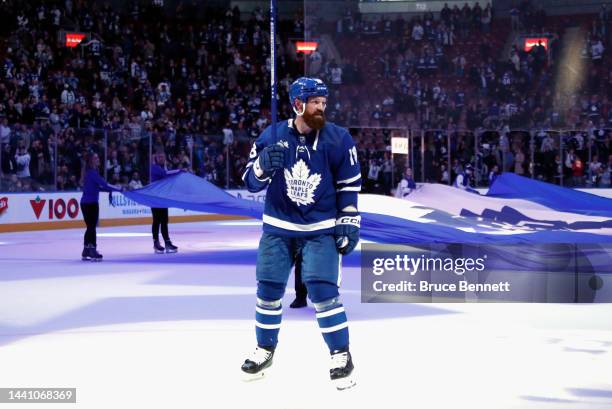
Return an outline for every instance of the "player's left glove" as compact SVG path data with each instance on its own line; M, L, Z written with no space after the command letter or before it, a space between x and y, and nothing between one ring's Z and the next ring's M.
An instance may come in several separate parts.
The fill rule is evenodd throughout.
M361 219L359 212L340 212L336 220L335 233L336 246L340 254L346 255L353 251L359 240L360 223Z

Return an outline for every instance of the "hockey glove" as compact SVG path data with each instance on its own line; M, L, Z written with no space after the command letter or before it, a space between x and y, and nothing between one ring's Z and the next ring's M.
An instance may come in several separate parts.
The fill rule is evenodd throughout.
M336 220L335 233L336 246L340 254L346 255L353 251L359 240L360 222L361 218L359 212L340 212Z
M265 174L269 175L273 173L277 170L283 168L284 164L284 152L285 148L281 146L277 145L272 145L265 148L261 153L255 164L256 170L258 166Z

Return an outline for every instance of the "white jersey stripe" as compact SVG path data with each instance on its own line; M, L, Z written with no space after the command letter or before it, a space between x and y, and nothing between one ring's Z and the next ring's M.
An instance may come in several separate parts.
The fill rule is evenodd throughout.
M337 286L340 287L342 280L342 256L339 252L338 254L338 259L339 257L338 266L338 271Z
M347 191L354 191L359 192L361 189L361 184L360 186L350 187L345 187L337 190L338 192Z
M264 214L263 217L263 222L270 225L287 230L296 231L313 231L325 229L335 227L336 219L329 219L321 221L316 223L308 224L297 224L286 221Z
M361 173L358 173L358 174L353 177L352 177L348 179L337 181L338 184L346 184L351 183L361 178Z

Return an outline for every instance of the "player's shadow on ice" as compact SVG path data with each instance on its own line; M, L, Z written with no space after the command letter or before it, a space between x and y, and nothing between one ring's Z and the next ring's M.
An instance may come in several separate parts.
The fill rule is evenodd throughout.
M612 389L598 389L576 388L565 388L568 392L575 396L583 398L596 398L603 399L608 401L612 401Z
M118 260L108 259L102 263L85 263L78 276L130 273L151 273L151 279L137 285L151 287L154 292L164 285L164 293L178 294L155 296L146 295L140 296L111 297L95 300L90 304L77 307L60 315L33 325L21 326L0 325L0 346L34 335L69 330L86 331L88 327L146 322L177 321L207 321L252 320L254 316L255 291L256 287L255 270L256 250L235 250L219 252L182 253L167 255L150 255L139 257L123 257ZM364 321L381 319L415 317L457 313L438 306L413 304L361 304L359 257L357 252L343 260L342 302L346 305L350 321ZM285 308L284 320L314 320L314 309L310 306L304 309L292 310L287 307L293 299L293 274L289 279L288 291L283 301ZM31 279L74 275L74 269L70 272L59 272L50 274L32 273ZM160 275L159 270L166 271ZM180 295L182 291L189 294Z
M521 399L534 402L551 403L578 403L578 401L566 399L556 398L547 397L533 396L521 396Z
M255 295L247 288L236 289L238 294L206 295L125 297L103 299L70 311L46 321L28 326L17 326L0 325L0 345L4 345L35 335L70 330L87 331L87 327L147 322L178 321L207 321L253 320L254 316L254 303ZM397 318L416 317L456 313L437 306L410 304L361 304L359 292L350 292L343 295L342 299L347 308L351 321L358 321ZM286 307L283 320L315 320L313 308L290 310L288 306L294 294L287 294L283 302Z

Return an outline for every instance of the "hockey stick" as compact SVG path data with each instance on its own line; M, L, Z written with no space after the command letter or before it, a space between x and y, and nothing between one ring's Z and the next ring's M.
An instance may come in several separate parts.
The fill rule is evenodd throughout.
M276 32L276 0L271 0L270 5L270 28L271 62L271 126L272 140L276 140L277 105L276 90L276 46L275 42Z

